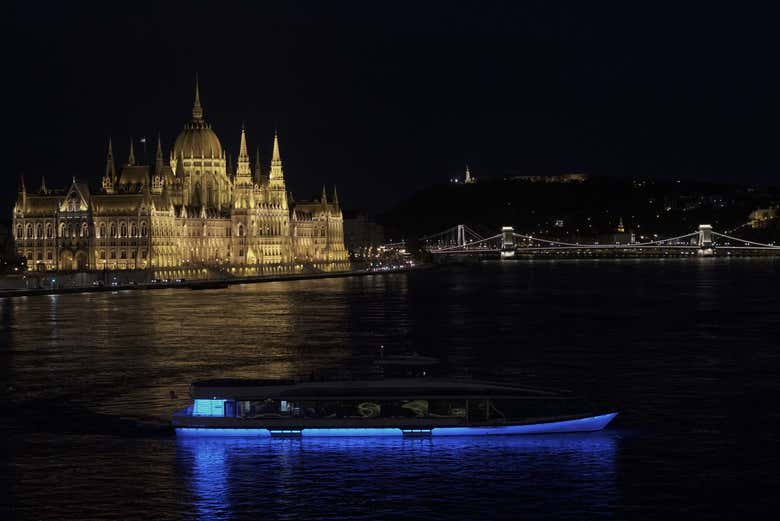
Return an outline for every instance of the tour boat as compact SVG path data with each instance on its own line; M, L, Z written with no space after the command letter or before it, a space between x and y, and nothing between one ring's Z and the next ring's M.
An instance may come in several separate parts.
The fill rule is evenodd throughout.
M192 384L193 405L174 413L172 421L178 435L290 437L325 436L436 436L536 434L600 431L616 417L616 412L599 411L583 399L564 393L521 387L499 383L428 378L399 378L393 379L338 381L305 381L223 379L199 381Z

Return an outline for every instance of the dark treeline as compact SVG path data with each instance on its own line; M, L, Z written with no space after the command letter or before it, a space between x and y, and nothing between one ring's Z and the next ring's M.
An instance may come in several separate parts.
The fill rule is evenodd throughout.
M487 180L474 184L441 184L420 191L378 217L390 236L409 237L439 232L457 224L467 224L483 235L496 234L502 225L513 225L517 232L543 234L547 236L591 236L618 231L622 220L623 228L645 236L683 234L693 231L700 224L711 224L716 231L726 232L738 228L739 237L768 240L777 236L777 219L770 220L761 230L748 225L752 212L758 209L776 207L780 199L780 188L754 187L686 181L595 177L583 182L546 183L523 180Z

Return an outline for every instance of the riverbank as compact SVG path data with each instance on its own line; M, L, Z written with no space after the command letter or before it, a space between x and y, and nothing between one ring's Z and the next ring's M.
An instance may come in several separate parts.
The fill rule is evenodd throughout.
M109 292L136 290L181 289L201 290L225 288L231 285L316 279L324 279L401 273L429 269L430 265L420 265L412 267L381 270L359 270L338 272L299 274L273 275L219 279L183 280L179 282L175 281L109 285L64 287L60 288L32 288L0 290L0 298L45 295L80 293Z

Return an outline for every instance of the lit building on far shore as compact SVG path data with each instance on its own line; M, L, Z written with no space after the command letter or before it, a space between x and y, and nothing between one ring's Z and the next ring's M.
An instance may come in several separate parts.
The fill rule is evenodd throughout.
M278 137L274 135L272 158L266 171L257 154L252 168L248 152L246 132L242 127L236 170L231 168L221 141L204 118L197 84L191 118L176 139L167 162L159 138L153 164L139 164L131 142L128 160L117 170L109 139L105 171L98 188L74 178L66 190L50 190L43 179L38 191L29 191L22 179L13 213L13 233L17 254L27 258L28 269L43 271L66 271L151 269L158 276L189 276L209 268L240 275L287 273L306 270L331 271L347 270L350 266L344 243L342 214L335 188L329 199L324 187L320 199L295 203L286 188Z

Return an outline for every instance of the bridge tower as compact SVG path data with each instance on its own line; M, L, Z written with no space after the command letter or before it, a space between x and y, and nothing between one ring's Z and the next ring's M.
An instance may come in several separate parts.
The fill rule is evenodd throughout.
M714 251L712 241L712 226L707 224L700 224L699 227L699 233L698 240L699 252L698 250L699 255L713 255Z
M501 246L500 259L506 259L514 257L515 253L514 232L513 227L509 226L503 226L501 232Z
M465 247L466 244L465 227L462 223L457 226L457 245L461 247Z

